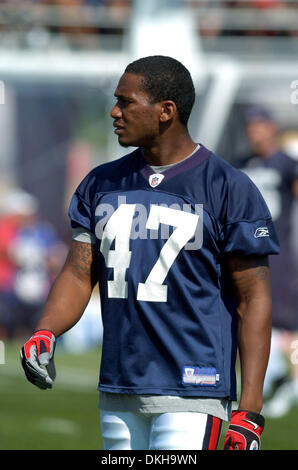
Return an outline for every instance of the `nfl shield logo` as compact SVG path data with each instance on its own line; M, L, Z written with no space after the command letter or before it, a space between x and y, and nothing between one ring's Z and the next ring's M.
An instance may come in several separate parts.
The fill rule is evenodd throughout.
M151 187L155 187L163 180L164 176L163 174L157 173L159 174L154 174L150 175L149 179L149 183Z
M257 441L255 440L254 439L250 445L249 451L250 450L259 450L259 445Z

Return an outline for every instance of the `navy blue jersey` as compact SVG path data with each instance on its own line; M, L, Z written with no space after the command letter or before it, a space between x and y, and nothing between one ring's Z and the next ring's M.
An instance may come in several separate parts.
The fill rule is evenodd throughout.
M291 211L294 199L292 187L293 182L298 179L298 162L280 150L267 158L262 158L252 155L248 156L240 162L240 167L254 182L262 194L268 206L278 234L281 246L289 241L291 226Z
M258 255L278 253L279 247L270 213L258 189L244 173L234 168L202 146L191 157L157 175L145 161L140 148L118 160L98 166L81 182L72 199L69 211L72 227L81 226L96 235L98 275L104 329L99 390L116 393L222 397L236 399L235 360L237 347L236 336L236 300L223 269L223 259L227 254Z
M280 150L267 158L261 158L252 154L241 161L240 166L256 185L262 194L266 202L271 213L280 242L280 256L274 257L271 261L271 277L273 308L273 326L280 328L292 329L297 330L298 324L295 301L296 285L296 271L295 260L291 248L291 233L292 211L294 196L292 188L293 183L298 177L298 162Z

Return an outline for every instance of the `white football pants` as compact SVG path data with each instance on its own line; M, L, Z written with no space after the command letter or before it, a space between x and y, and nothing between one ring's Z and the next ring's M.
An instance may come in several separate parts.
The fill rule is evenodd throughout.
M100 416L102 436L105 450L215 450L217 447L222 425L222 420L213 416L207 414L194 412L180 412L149 415L144 415L139 413L125 412L113 412L101 411Z

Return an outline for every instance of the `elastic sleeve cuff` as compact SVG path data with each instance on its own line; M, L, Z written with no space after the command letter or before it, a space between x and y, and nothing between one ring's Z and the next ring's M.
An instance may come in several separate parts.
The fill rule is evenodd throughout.
M82 227L78 227L73 229L72 239L79 242L86 243L95 244L96 240L96 238L94 234Z

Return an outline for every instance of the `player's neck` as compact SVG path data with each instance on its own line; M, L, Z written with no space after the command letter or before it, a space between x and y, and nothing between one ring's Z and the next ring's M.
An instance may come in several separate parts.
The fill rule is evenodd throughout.
M184 131L172 136L167 135L166 139L162 136L149 147L142 147L144 157L148 164L158 166L167 165L181 161L184 159L194 151L197 145L191 138L186 128Z

